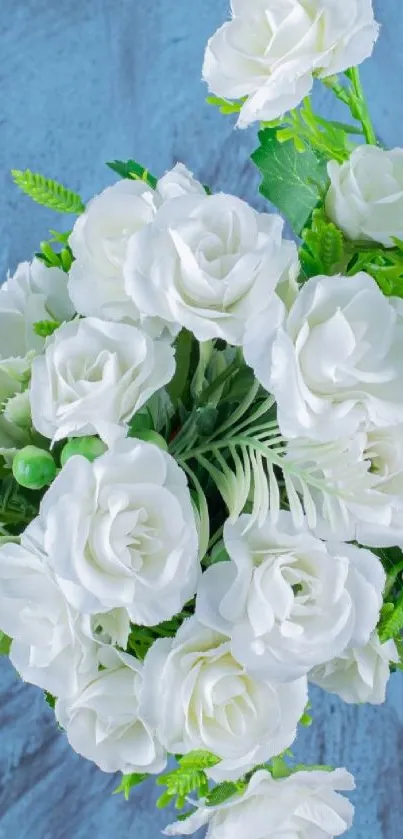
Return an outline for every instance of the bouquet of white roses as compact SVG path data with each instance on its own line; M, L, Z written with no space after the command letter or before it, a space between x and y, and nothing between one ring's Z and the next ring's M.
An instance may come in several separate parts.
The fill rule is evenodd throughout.
M296 764L290 750L300 724L309 724L308 683L314 683L352 703L383 703L390 671L401 666L403 606L403 149L386 150L378 143L356 66L372 53L378 33L370 0L232 0L232 17L207 44L203 74L211 89L210 103L238 117L239 127L260 121L259 146L251 157L262 173L261 193L286 217L299 243L284 238L284 222L278 214L257 212L236 196L213 193L180 163L158 180L133 160L108 163L121 179L85 205L74 191L30 171L12 173L18 185L36 201L78 217L69 233L52 232L31 263L22 263L0 289L0 645L24 680L41 687L72 747L106 772L123 772L120 789L125 793L152 774L163 788L158 807L174 803L180 812L167 834L190 834L207 824L209 839L330 839L351 826L353 807L340 793L354 788L347 770ZM316 79L350 111L345 123L315 114L310 93Z

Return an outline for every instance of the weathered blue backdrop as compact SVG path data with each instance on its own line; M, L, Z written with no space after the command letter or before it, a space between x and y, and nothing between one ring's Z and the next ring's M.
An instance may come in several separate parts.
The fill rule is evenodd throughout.
M255 131L233 132L231 122L204 104L205 88L199 81L205 40L226 17L228 0L87 0L1 0L0 127L0 275L30 256L49 229L59 223L51 213L32 204L13 187L8 170L28 167L59 179L80 192L85 199L114 179L104 165L105 159L135 157L158 175L180 158L213 188L230 190L262 206L257 196L257 176L247 157L255 142ZM155 839L166 818L154 812L152 784L133 795L129 803L110 795L117 782L71 752L38 691L19 683L7 661L0 662L0 839ZM356 776L358 786L356 823L350 839L398 839L403 833L403 677L394 676L385 708L352 708L314 691L315 726L300 736L298 750L300 759L348 767ZM403 11L401 0L377 0L378 16L385 26L373 60L363 70L378 133L390 145L402 144L403 122L403 54L401 50Z

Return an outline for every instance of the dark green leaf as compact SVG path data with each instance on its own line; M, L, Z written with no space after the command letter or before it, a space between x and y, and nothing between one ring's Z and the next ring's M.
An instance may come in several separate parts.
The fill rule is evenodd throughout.
M327 167L326 160L310 149L305 150L301 153L297 152L292 141L280 143L277 138L277 129L267 128L259 132L260 147L252 154L252 159L263 175L260 192L286 216L295 233L299 236L306 225L313 211L320 201L323 188L327 182Z
M47 703L53 710L55 708L56 700L56 699L53 695L46 691L44 692L46 704Z
M171 399L174 403L181 398L188 384L190 363L191 357L193 338L192 333L185 329L182 329L175 341L175 346L176 366L175 375L166 388Z
M239 782L233 782L225 781L212 789L207 796L206 802L209 807L217 806L227 801L227 800L240 793L246 788L246 784Z
M154 189L156 188L158 181L149 171L133 160L130 159L126 161L121 161L117 160L109 162L106 165L124 179L135 179L142 180Z

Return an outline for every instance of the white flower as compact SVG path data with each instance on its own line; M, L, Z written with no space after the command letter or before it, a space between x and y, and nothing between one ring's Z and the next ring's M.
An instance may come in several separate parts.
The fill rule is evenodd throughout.
M125 291L123 270L126 259L128 243L132 235L153 222L158 207L167 199L188 193L205 193L203 188L182 164L178 164L160 180L155 191L143 181L125 179L107 188L88 203L86 210L76 221L69 242L75 258L70 271L69 290L77 310L82 315L96 316L110 320L137 323L144 320L142 314ZM161 331L161 325L155 321L144 324L156 335Z
M153 225L146 228L130 240L125 271L127 292L141 311L151 316L157 316L168 323L179 324L191 330L199 341L222 338L235 345L241 344L246 320L257 309L269 305L276 285L298 271L298 256L295 244L282 242L283 223L279 216L258 213L240 199L229 195L219 194L214 196L190 195L179 197L164 204L158 212Z
M195 593L199 576L198 541L193 511L185 474L170 455L154 445L136 440L126 439L92 463L79 456L70 458L43 498L40 511L45 533L45 543L50 562L64 592L74 607L87 614L97 614L121 607L126 609L136 624L155 625L174 616Z
M34 328L35 322L43 320L61 320L70 319L75 312L68 295L66 274L58 268L47 268L39 259L34 259L32 263L24 262L19 265L14 275L8 278L0 288L0 406L7 406L7 401L21 395L22 402L25 398L22 392L26 386L29 376L32 357L43 350L46 340L35 333ZM30 416L25 412L26 423L20 424L12 414L18 410L15 403L0 418L0 445L3 456L12 456L16 450L27 442L21 429L30 425Z
M43 542L43 533L39 520L33 520L21 538L21 544L7 543L0 546L0 626L13 640L10 652L10 659L23 679L44 689L56 696L68 696L75 692L83 682L95 675L98 669L98 644L91 638L88 619L78 613L68 605L49 568Z
M322 542L305 528L296 529L290 512L281 511L276 525L268 518L260 527L252 523L251 515L243 515L234 523L227 522L224 529L224 543L231 562L220 562L212 566L203 576L198 590L196 614L200 621L211 628L231 635L233 655L247 670L265 678L283 682L291 681L307 673L313 666L336 656L355 643L366 643L378 621L386 575L380 561L373 553L350 545Z
M281 311L281 301L273 301L270 327L266 317L259 314L249 322L244 345L245 358L263 386L275 396L278 406L279 427L286 438L307 437L328 442L354 433L363 421L377 427L391 426L403 421L403 376L401 360L403 352L403 322L401 302L384 296L373 279L365 273L359 273L352 277L334 276L318 276L306 282L288 313Z
M209 825L206 839L331 839L342 834L351 827L355 808L340 792L354 790L354 778L344 769L338 769L331 772L315 770L298 772L285 779L274 780L267 771L259 770L252 777L245 792L220 805L208 808L199 805L195 813L185 821L171 825L164 831L166 835L190 835L203 825Z
M157 206L153 189L141 181L123 179L90 200L84 213L77 219L69 240L75 259L70 269L69 292L78 312L83 315L92 315L112 320L139 322L139 312L125 293L123 281L123 267L126 257L127 245L131 235L152 221L155 216Z
M341 438L331 443L317 443L309 439L299 438L288 442L286 459L292 462L294 469L302 475L308 473L317 486L324 486L322 495L313 485L311 493L318 515L309 523L322 538L352 540L373 547L403 546L403 425L383 429L370 428L351 437Z
M74 314L74 307L69 297L67 285L67 275L60 269L53 267L48 268L38 258L31 262L20 263L14 275L0 286L0 359L25 359L31 352L40 352L45 344L45 339L36 334L33 327L37 321L48 320L62 321L71 319Z
M231 0L232 20L223 25L208 42L203 69L203 76L214 94L229 99L245 98L237 125L244 127L257 120L272 121L297 106L311 92L314 76L327 77L361 63L371 54L379 29L374 19L371 0L260 0Z
M257 764L284 751L294 740L298 722L304 710L307 699L306 677L285 685L276 685L250 676L232 656L230 638L201 625L196 618L191 618L183 624L174 639L158 639L150 649L145 660L144 683L141 707L145 717L155 729L158 737L170 753L183 753L197 749L208 750L221 758L221 762L208 772L214 780L236 779Z
M385 150L375 146L363 145L354 150L349 160L342 164L332 161L328 164L328 171L331 183L326 200L326 210L328 215L349 238L373 241L388 247L394 247L393 237L403 238L403 149Z
M156 194L162 201L166 201L175 198L188 194L206 195L205 190L201 183L195 179L192 173L188 170L186 166L181 163L177 163L172 169L159 179L156 190Z
M400 661L394 641L389 641L381 645L378 635L374 632L369 642L365 646L348 650L341 656L313 669L309 675L310 680L325 690L338 695L347 703L360 703L381 704L385 702L387 685L390 675L390 663Z
M143 665L132 656L111 648L104 648L99 655L99 659L104 669L81 691L71 698L57 701L55 709L56 717L61 726L65 728L70 745L79 754L96 763L104 772L113 772L120 771L125 774L144 772L158 773L166 766L166 755L150 728L144 721L139 713L139 701L143 677Z
M33 361L30 396L33 425L44 436L56 441L71 435L78 436L97 434L109 445L126 434L127 422L146 402L154 393L170 381L175 371L174 352L169 343L163 340L153 340L144 332L129 324L102 321L96 318L84 318L65 324L58 329L49 340L44 353Z

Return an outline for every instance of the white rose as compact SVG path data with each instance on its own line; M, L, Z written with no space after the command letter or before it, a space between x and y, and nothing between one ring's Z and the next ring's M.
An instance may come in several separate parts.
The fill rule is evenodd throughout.
M194 194L205 195L206 191L200 182L195 179L193 175L183 163L177 163L174 167L158 180L156 191L156 195L163 201L165 201L188 194Z
M55 709L56 718L62 727L66 729L67 737L72 748L80 755L94 762L105 772L113 772L120 771L124 774L148 772L157 773L163 770L166 764L166 755L150 728L144 721L139 713L139 700L143 677L143 664L131 656L112 648L104 648L98 656L104 669L80 692L70 698L57 701Z
M317 440L330 441L355 432L361 423L370 421L374 426L385 427L397 424L403 420L403 378L401 361L403 350L403 320L400 302L384 296L373 279L365 273L359 273L352 277L322 276L312 278L303 286L289 312L281 311L281 301L274 301L272 322L268 329L267 318L259 314L249 322L244 345L245 359L263 386L276 397L279 426L286 438L309 437Z
M187 195L167 202L158 212L153 225L131 238L125 270L127 292L141 311L151 316L157 316L168 323L179 324L193 332L199 341L221 338L238 346L242 341L246 321L254 311L269 304L276 286L298 270L298 256L295 244L282 242L283 222L278 216L258 213L240 199L229 195L220 194L215 196Z
M32 263L24 262L19 265L14 275L0 286L0 405L6 408L4 415L0 416L0 447L2 455L11 457L17 449L28 442L21 429L30 426L30 417L25 410L23 425L17 421L21 415L15 403L7 408L7 404L16 396L21 396L20 408L25 398L23 392L29 378L31 361L34 354L43 350L46 340L35 333L33 323L43 320L61 320L70 319L75 312L68 295L66 274L58 268L47 268L39 259L34 259Z
M69 297L67 285L68 279L66 274L60 269L53 267L48 268L38 258L31 262L20 263L14 275L0 286L0 359L22 359L34 352L40 352L45 344L45 339L36 334L33 327L36 321L49 320L63 321L71 319L75 313L73 305Z
M378 621L386 575L380 561L373 553L350 545L322 542L305 528L296 529L290 512L281 511L276 525L269 518L260 526L254 525L250 515L243 515L234 523L227 522L224 529L224 544L232 562L220 562L212 566L203 576L198 590L196 612L199 621L215 630L231 634L233 655L247 670L265 678L283 682L291 681L307 673L313 666L336 656L354 643L366 643Z
M244 668L232 657L230 639L201 625L196 618L191 618L183 624L174 639L158 639L150 649L145 660L143 696L141 706L145 717L155 729L158 737L169 752L182 754L199 749L212 752L222 759L220 763L207 773L215 780L236 779L256 765L284 751L294 741L298 722L306 706L307 696L306 677L285 685L274 685L267 681L257 679L246 673Z
M62 325L48 341L44 354L33 361L30 395L33 425L40 433L54 441L68 437L98 434L109 446L126 433L128 421L147 401L154 393L170 381L175 371L174 352L169 343L163 340L154 340L131 324L108 322L93 318L84 318Z
M244 127L257 120L271 121L298 106L311 91L314 75L325 77L345 70L364 61L372 52L379 28L374 19L371 0L351 0L347 3L336 0L246 0L231 0L232 20L224 24L208 42L203 69L203 76L213 93L227 99L245 98L237 125Z
M89 202L85 211L76 221L69 242L75 258L70 271L69 290L78 312L84 315L96 316L110 320L137 323L144 320L140 311L125 291L123 270L126 259L128 243L132 235L153 222L158 207L169 198L188 193L205 193L203 188L182 164L178 164L160 180L155 191L143 181L124 179L103 191ZM146 321L144 326L154 334L158 334L163 327L156 321Z
M403 546L403 425L383 429L370 428L365 432L360 432L349 438L340 438L331 443L317 443L304 437L288 441L286 459L292 462L294 470L303 474L309 473L310 477L323 492L313 486L310 491L318 514L310 524L322 538L352 540L368 546L379 547Z
M204 825L209 825L206 839L285 839L335 839L351 827L355 808L340 792L354 790L354 779L344 768L331 771L300 771L284 779L274 780L267 771L259 770L252 777L245 792L220 805L208 808L199 805L194 814L184 821L171 825L163 832L167 835L190 835Z
M363 145L353 151L349 160L342 164L332 161L328 164L328 171L331 183L326 200L326 210L328 215L346 235L348 238L373 241L388 247L394 247L393 237L403 239L403 149L386 150L370 145Z
M61 586L74 607L87 614L97 614L121 607L126 609L135 624L155 625L176 615L196 591L200 568L198 558L198 541L192 504L185 474L170 455L154 445L136 440L126 439L92 463L79 456L70 458L43 498L40 511L45 533L45 543L50 562Z
M358 703L381 704L385 702L387 685L390 675L390 662L399 662L399 657L394 640L381 644L376 631L365 646L348 650L341 656L313 669L309 675L310 680L327 691L338 695L347 703Z
M43 542L43 533L39 520L33 520L21 538L21 544L5 543L0 548L0 628L14 639L11 645L10 659L23 679L44 689L56 696L68 696L75 692L83 682L95 675L98 670L98 645L91 637L88 618L79 614L68 605L49 568Z
M84 213L77 219L69 240L75 259L70 269L69 292L78 312L83 315L92 315L112 320L138 322L140 317L139 312L125 293L123 279L123 267L126 257L127 245L131 235L152 221L155 215L157 206L153 189L141 181L123 179L90 200Z

